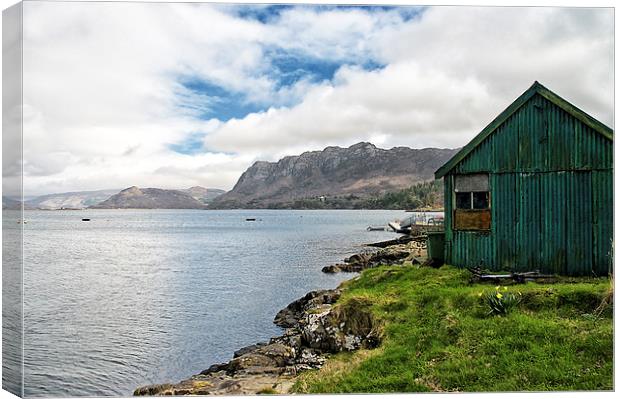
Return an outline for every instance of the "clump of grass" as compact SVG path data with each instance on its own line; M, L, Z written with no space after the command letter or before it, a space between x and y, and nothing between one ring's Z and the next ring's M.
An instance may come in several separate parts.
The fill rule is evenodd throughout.
M614 278L612 273L609 279L609 286L608 290L606 294L597 308L595 309L594 313L598 318L608 309L612 306L613 302L614 292Z
M293 388L293 392L314 393L361 393L459 391L473 392L490 391L612 390L613 383L613 303L609 303L599 317L583 317L584 313L593 314L609 292L610 282L608 278L591 278L564 280L552 285L530 283L493 291L502 294L502 299L510 292L520 292L520 302L500 317L488 317L489 306L477 295L489 285L469 284L469 271L443 265L440 269L426 268L380 267L365 270L357 280L347 283L341 298L342 303L364 297L363 305L382 322L383 338L380 348L337 355L330 358L322 370L300 374Z

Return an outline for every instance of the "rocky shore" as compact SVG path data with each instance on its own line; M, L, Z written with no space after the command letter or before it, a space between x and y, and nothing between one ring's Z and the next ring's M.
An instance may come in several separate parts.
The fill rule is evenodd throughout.
M383 265L392 265L403 264L407 262L414 264L419 264L421 256L426 253L424 249L420 247L418 242L414 241L407 241L407 242L387 246L381 249L353 255L351 257L344 259L344 263L340 263L324 267L321 272L327 273L350 272L360 272L366 269ZM378 244L370 244L375 246Z
M312 291L291 303L277 313L273 322L284 329L284 333L265 342L254 344L236 351L229 362L213 365L198 374L176 384L158 384L139 387L134 392L134 396L187 395L224 395L270 393L286 393L292 387L297 373L305 370L321 368L331 354L363 348L373 348L381 344L382 328L380 323L369 310L369 304L359 300L350 300L343 303L337 303L342 291L338 289ZM406 262L419 263L417 257L421 256L421 250L411 243L386 247L373 253L361 253L345 259L345 263L326 267L322 271L331 273L341 271L355 272L381 264L402 264Z

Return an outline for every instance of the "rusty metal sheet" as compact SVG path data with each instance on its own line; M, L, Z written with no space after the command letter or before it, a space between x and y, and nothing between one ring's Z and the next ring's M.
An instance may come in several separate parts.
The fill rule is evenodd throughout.
M454 212L454 229L459 230L490 230L491 226L491 211L487 209L483 210L470 210L456 209Z

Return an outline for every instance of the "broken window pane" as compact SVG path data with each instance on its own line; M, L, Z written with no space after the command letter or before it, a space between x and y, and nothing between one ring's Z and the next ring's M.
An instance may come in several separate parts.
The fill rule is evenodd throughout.
M474 192L473 195L473 209L488 209L489 207L489 192Z
M471 209L471 193L469 192L457 192L456 195L456 208L459 209Z

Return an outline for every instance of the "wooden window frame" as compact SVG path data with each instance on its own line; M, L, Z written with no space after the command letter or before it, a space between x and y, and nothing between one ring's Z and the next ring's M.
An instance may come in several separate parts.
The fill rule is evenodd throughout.
M457 208L456 196L458 192L457 187L456 180L458 176L468 176L465 174L461 175L452 175L453 184L452 197L453 212L452 225L453 230L462 231L487 232L491 231L491 215L492 199L489 185L487 180L486 187L486 191L460 191L462 193L470 193L470 207L466 209ZM484 192L488 193L488 207L485 209L474 209L474 192ZM489 173L477 173L471 175L485 175L490 179Z

